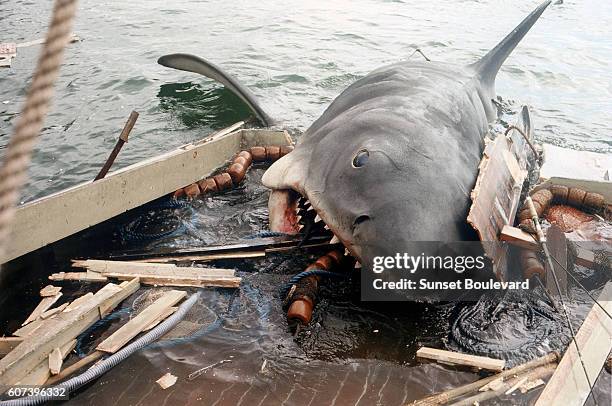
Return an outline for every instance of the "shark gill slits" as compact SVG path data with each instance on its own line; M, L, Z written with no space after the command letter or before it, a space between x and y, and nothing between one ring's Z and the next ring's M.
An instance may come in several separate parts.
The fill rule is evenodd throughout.
M367 150L363 149L359 151L358 151L354 158L352 163L353 167L358 168L363 167L367 162L369 158L369 153Z

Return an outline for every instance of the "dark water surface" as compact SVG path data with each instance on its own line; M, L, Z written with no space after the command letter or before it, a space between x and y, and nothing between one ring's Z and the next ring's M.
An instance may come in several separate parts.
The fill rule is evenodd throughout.
M157 57L172 52L192 52L218 63L252 89L281 127L303 131L345 87L377 67L409 57L418 46L430 59L470 63L494 45L534 7L537 2L485 1L417 1L251 2L139 1L81 1L75 31L83 40L69 46L53 107L36 150L23 200L27 201L93 178L106 158L132 108L142 113L127 145L121 153L117 167L143 160L246 117L249 113L233 94L195 75L166 69L156 64ZM327 284L311 325L295 337L287 326L277 290L291 275L303 269L312 257L294 256L269 273L255 272L280 258L217 265L237 267L245 281L239 292L207 290L182 327L189 340L165 340L136 355L81 391L72 404L328 405L395 405L477 379L474 373L414 362L414 353L420 344L445 345L456 310L453 305L432 306L398 303L391 306L360 306L350 283ZM612 82L609 67L612 63L612 2L567 1L551 6L503 68L496 86L507 110L517 110L520 104L530 105L538 139L572 148L612 153L612 124L607 120L612 109ZM145 246L149 250L226 242L266 228L267 192L259 185L262 169L251 171L244 188L196 202L176 212L185 227L179 235ZM39 47L20 48L11 69L0 70L0 150L6 145L26 91ZM44 36L51 2L0 0L0 42L23 42ZM508 339L526 333L523 325L510 326L522 312L514 308L502 317ZM180 378L176 385L164 392L153 382L168 371ZM555 348L565 329L548 329L556 334L531 353ZM591 304L578 299L571 305L576 321L585 315ZM599 396L609 403L610 378L604 374ZM535 395L510 398L512 403L525 404ZM136 299L146 296L151 289L143 289ZM191 380L190 374L210 366Z

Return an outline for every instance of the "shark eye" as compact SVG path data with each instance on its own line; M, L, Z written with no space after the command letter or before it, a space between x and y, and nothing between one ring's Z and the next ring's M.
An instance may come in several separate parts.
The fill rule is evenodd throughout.
M369 158L369 152L366 150L360 150L355 156L352 163L353 167L357 168L362 167L366 164Z

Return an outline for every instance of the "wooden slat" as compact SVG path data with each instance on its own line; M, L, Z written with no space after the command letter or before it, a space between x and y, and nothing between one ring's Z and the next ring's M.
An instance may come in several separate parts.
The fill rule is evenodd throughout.
M49 275L49 280L56 281L73 281L96 282L106 282L107 278L103 276L98 273L92 272L60 272Z
M513 129L509 132L507 137L502 134L497 135L494 140L487 143L483 152L483 157L479 165L479 173L474 188L471 193L472 204L468 214L467 221L476 231L483 244L486 255L491 259L494 271L498 278L503 280L507 279L507 245L499 242L499 236L504 226L512 225L517 211L523 184L527 174L527 154L533 154L524 138L517 130ZM528 108L523 107L515 125L531 138L531 126Z
M149 331L161 322L177 311L178 307L168 307L165 312L160 315L156 320L144 328L143 331Z
M208 176L217 168L222 166L242 147L253 146L249 143L264 141L268 145L287 145L286 133L278 131L260 130L257 137L252 136L244 137L242 132L233 127L215 134L214 139L186 145L170 152L116 171L104 178L95 182L87 182L18 207L12 228L12 234L5 254L0 259L1 264L56 241L160 197Z
M98 291L91 300L70 312L61 312L48 319L42 321L42 325L36 330L36 334L29 335L12 351L0 360L0 386L9 386L18 383L36 369L42 362L46 361L49 355L54 348L61 346L77 337L83 331L134 292L133 286L123 288L113 284L108 284Z
M475 368L488 370L497 372L502 371L505 365L505 361L503 360L480 356L465 354L443 350L426 347L421 347L417 352L417 358L433 360L454 365L461 365Z
M141 312L120 328L96 347L97 350L112 353L116 352L137 335L145 328L156 320L170 308L180 301L186 296L186 292L173 290L166 293Z
M60 372L63 361L63 358L59 347L56 347L49 355L48 362L49 370L52 375L56 375Z
M22 324L23 326L39 318L41 314L47 311L63 294L60 292L54 296L48 297L44 297L39 304L33 311L30 315Z
M579 358L575 342L571 341L569 346L558 366L537 401L536 406L560 405L569 406L578 406L584 404L590 393L590 388ZM595 305L588 314L576 336L576 341L591 383L595 382L612 348L612 321L601 308ZM612 313L612 282L608 282L600 294L598 302L608 313Z
M518 228L509 226L504 226L501 232L500 236L500 240L522 248L533 250L539 250L539 244L531 234L525 232Z
M88 292L88 293L79 297L71 302L64 310L65 312L69 312L74 310L76 309L83 304L87 302L92 298L94 294L92 292Z
M68 307L69 303L65 303L55 308L49 310L41 314L40 317L42 319L46 319L62 311L66 308Z
M12 351L16 346L20 344L23 339L24 338L18 337L0 337L0 357L5 355Z
M135 262L123 261L91 260L74 260L72 266L75 267L85 268L90 271L104 275L108 273L138 274L145 273L150 274L171 275L175 272L185 276L196 277L200 276L205 277L232 277L235 273L234 269L212 268L188 267L179 267L173 264L158 264Z
M91 272L109 278L124 280L139 277L141 283L161 286L228 287L234 288L240 286L241 278L233 276L235 271L231 269L187 267L179 267L173 264L140 263L136 262L120 261L88 260L84 261L74 261L73 266L78 267L86 267ZM69 273L65 273L62 277L73 278Z
M47 285L42 289L40 291L40 296L43 297L51 297L55 296L61 292L62 287L59 287L51 285Z

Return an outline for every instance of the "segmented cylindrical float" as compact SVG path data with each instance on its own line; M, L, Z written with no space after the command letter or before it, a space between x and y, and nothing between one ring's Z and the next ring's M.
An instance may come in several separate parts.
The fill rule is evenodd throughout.
M552 206L570 206L575 209L590 211L598 211L605 210L606 206L604 196L598 193L588 192L582 189L560 185L551 185L546 188L539 189L530 195L534 204L537 213L539 217L543 217L547 210ZM531 216L527 207L523 206L518 215L518 218L521 228L533 232L533 225L531 222ZM565 217L578 214L578 211L564 209L564 213Z
M306 325L311 321L314 308L316 303L320 279L319 276L314 275L305 277L295 284L295 288L289 293L288 301L289 305L286 318L290 321L296 321ZM330 271L339 265L343 256L343 252L339 250L334 250L319 258L312 264L307 267L306 271L318 269L319 270Z
M248 170L253 163L262 162L272 162L293 151L293 146L256 146L246 150L240 151L233 159L226 171L216 175L201 180L178 190L173 195L175 198L184 197L191 199L201 195L205 195L217 192L228 190L241 183L244 179Z

